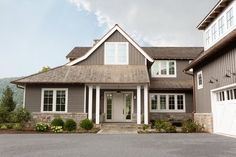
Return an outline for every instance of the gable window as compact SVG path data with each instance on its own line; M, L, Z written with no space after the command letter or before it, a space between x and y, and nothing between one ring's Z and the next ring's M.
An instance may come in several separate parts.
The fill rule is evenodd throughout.
M220 36L224 33L224 16L223 16L219 19L218 24L219 37Z
M42 89L41 107L41 112L67 112L67 102L68 98L67 93L68 93L68 89L48 89L44 88L46 89Z
M233 8L231 8L226 14L227 28L228 29L232 26L233 26L234 19L233 12Z
M203 76L202 71L199 71L197 74L197 85L198 89L204 88L203 87Z
M150 111L153 112L185 112L185 95L183 94L179 94L173 93L169 94L163 93L151 93L150 96Z
M128 64L128 54L129 56L128 49L128 42L105 42L104 59L104 64L108 64L112 65L111 64L115 65L124 64Z
M158 60L154 62L151 68L151 73L152 77L176 77L176 61L174 60Z

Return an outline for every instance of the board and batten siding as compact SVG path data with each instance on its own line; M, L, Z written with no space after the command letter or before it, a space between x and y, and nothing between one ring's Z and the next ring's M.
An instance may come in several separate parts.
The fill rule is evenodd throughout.
M103 65L104 63L104 43L96 49L88 58L84 60L77 64L82 65ZM145 65L145 58L130 42L129 45L129 65ZM128 42L124 36L117 31L116 31L104 42Z
M220 53L227 52L222 55L217 57L212 61L211 62L209 61L200 67L196 68L196 71L194 68L194 79L196 87L195 89L196 101L196 112L199 113L211 113L211 98L210 91L213 89L228 85L235 83L236 83L236 76L231 74L236 72L236 47L231 46L226 49L225 49ZM202 71L203 77L203 88L201 89L197 89L197 72L200 72L198 71ZM227 77L225 76L227 73L231 75L231 77ZM213 83L209 83L211 79Z
M26 87L25 104L25 108L31 112L41 112L41 92L42 88L67 88L68 90L68 112L74 112L83 113L84 111L84 86L78 85L27 85Z

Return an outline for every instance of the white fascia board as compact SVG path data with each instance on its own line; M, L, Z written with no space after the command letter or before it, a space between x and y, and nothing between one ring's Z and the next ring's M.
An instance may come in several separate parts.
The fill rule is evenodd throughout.
M67 66L71 66L76 64L87 58L101 45L105 42L105 40L109 38L116 30L120 32L136 49L142 53L142 55L143 55L151 62L155 61L144 51L142 51L144 50L128 36L118 25L115 25L99 42L93 47L83 56L74 60L75 61L72 61L66 64Z

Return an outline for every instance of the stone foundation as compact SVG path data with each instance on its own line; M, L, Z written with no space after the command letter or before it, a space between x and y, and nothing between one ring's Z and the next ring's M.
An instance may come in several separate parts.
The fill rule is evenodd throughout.
M72 119L76 121L78 125L80 121L87 118L87 113L42 113L34 112L33 114L32 112L33 119L35 123L40 122L50 123L53 119L59 117L65 120L68 119Z
M177 121L180 120L180 121L189 119L193 119L193 114L191 113L150 113L149 116L149 120L155 120L159 119L166 120L170 119L177 120Z
M206 131L212 133L213 131L213 122L212 113L195 113L194 116L194 121L204 126L205 130Z

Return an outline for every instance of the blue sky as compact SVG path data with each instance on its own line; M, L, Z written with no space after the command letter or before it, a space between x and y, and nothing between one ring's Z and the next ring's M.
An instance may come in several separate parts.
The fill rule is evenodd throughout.
M110 27L116 23L120 24L132 37L142 45L163 46L202 46L202 40L201 34L195 27L209 10L217 0L210 0L206 2L205 0L174 0L168 0L164 1L158 0L150 0L148 4L146 0L132 0L128 1L120 0L119 1L109 0L98 1L94 0L0 0L0 78L19 76L25 76L39 71L42 67L47 65L53 67L64 64L68 61L64 58L74 46L87 46L92 44L93 40L102 36ZM191 14L186 14L187 11L191 11ZM195 6L193 9L189 5ZM193 37L189 38L190 34ZM171 25L173 27L166 27Z

